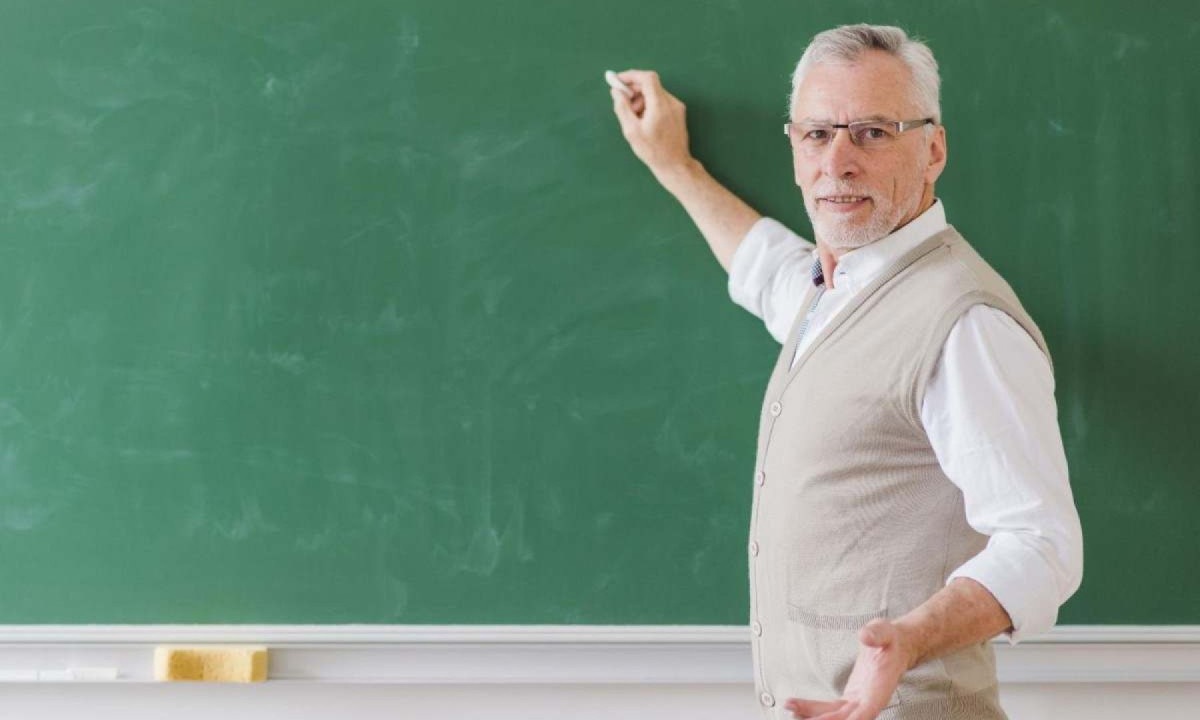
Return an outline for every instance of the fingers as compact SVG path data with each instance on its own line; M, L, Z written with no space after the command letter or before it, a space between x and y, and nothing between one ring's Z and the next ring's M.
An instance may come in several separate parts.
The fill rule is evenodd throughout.
M640 92L635 94L631 97L626 96L618 90L612 89L611 92L615 100L619 100L628 107L632 109L633 113L639 118L643 116L645 109L645 101L644 97Z
M871 706L867 705L856 705L856 709L851 714L846 717L846 720L877 720L878 714L877 710L873 711Z
M637 116L632 108L628 99L624 94L614 88L610 90L613 100L614 111L621 126L623 134L628 138L635 128L637 121Z
M661 81L657 72L651 71L631 69L623 72L617 73L618 78L635 89L648 88L662 89Z
M652 111L656 110L663 100L666 93L662 86L658 75L655 71L633 70L628 70L617 74L619 78L633 89L635 93L639 93L645 98L646 106Z
M855 716L855 711L859 709L859 703L852 701L837 701L833 703L818 703L824 706L835 705L837 706L826 711L815 714L804 714L800 712L793 711L794 717L806 720L850 720Z
M797 718L813 718L837 711L848 704L846 700L828 701L816 701L793 698L787 701L785 708Z
M668 103L676 103L682 107L682 103L662 87L658 74L654 71L628 70L615 75L633 91L632 97L628 98L631 107L638 118L643 117L648 109L657 116L659 108Z
M821 715L816 716L811 720L849 720L853 717L861 714L856 712L859 708L858 702L848 702L840 709Z

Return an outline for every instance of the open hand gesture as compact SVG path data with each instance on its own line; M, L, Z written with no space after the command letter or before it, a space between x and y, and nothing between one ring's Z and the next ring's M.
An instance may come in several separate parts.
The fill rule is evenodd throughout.
M885 619L876 619L867 624L859 633L859 652L841 699L831 701L819 701L796 698L789 699L784 707L795 717L810 720L874 720L893 695L904 672L909 669L911 658L900 632L892 622Z

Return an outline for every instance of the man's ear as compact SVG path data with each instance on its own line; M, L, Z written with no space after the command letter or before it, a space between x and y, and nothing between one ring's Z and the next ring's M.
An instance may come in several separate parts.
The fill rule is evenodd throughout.
M944 125L936 125L934 132L930 134L929 145L930 158L925 173L925 182L930 185L934 184L942 173L946 165L948 152L945 129Z

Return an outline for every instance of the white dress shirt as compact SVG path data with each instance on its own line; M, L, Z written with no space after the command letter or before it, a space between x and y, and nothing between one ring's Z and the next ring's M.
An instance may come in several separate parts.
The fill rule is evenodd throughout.
M1082 532L1068 480L1067 464L1058 426L1052 369L1036 343L1007 312L980 304L963 314L949 333L922 400L921 419L942 470L963 494L967 523L990 539L984 550L950 574L949 578L970 577L986 587L1009 614L1014 627L1008 638L1012 644L1053 627L1059 606L1078 589L1082 575ZM735 252L728 277L732 300L763 320L772 337L784 344L800 307L817 254L814 246L771 218L762 218L753 226ZM792 363L831 318L896 259L947 226L940 199L919 217L885 238L844 254L814 311Z

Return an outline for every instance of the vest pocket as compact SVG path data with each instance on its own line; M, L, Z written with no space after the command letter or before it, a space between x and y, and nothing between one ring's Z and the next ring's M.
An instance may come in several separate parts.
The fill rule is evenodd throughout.
M833 615L816 613L792 603L788 603L789 630L786 644L790 668L797 678L805 678L831 696L840 696L846 686L859 651L858 632L871 620L889 616L886 608L875 613L855 615ZM893 707L901 703L898 687L885 707Z

